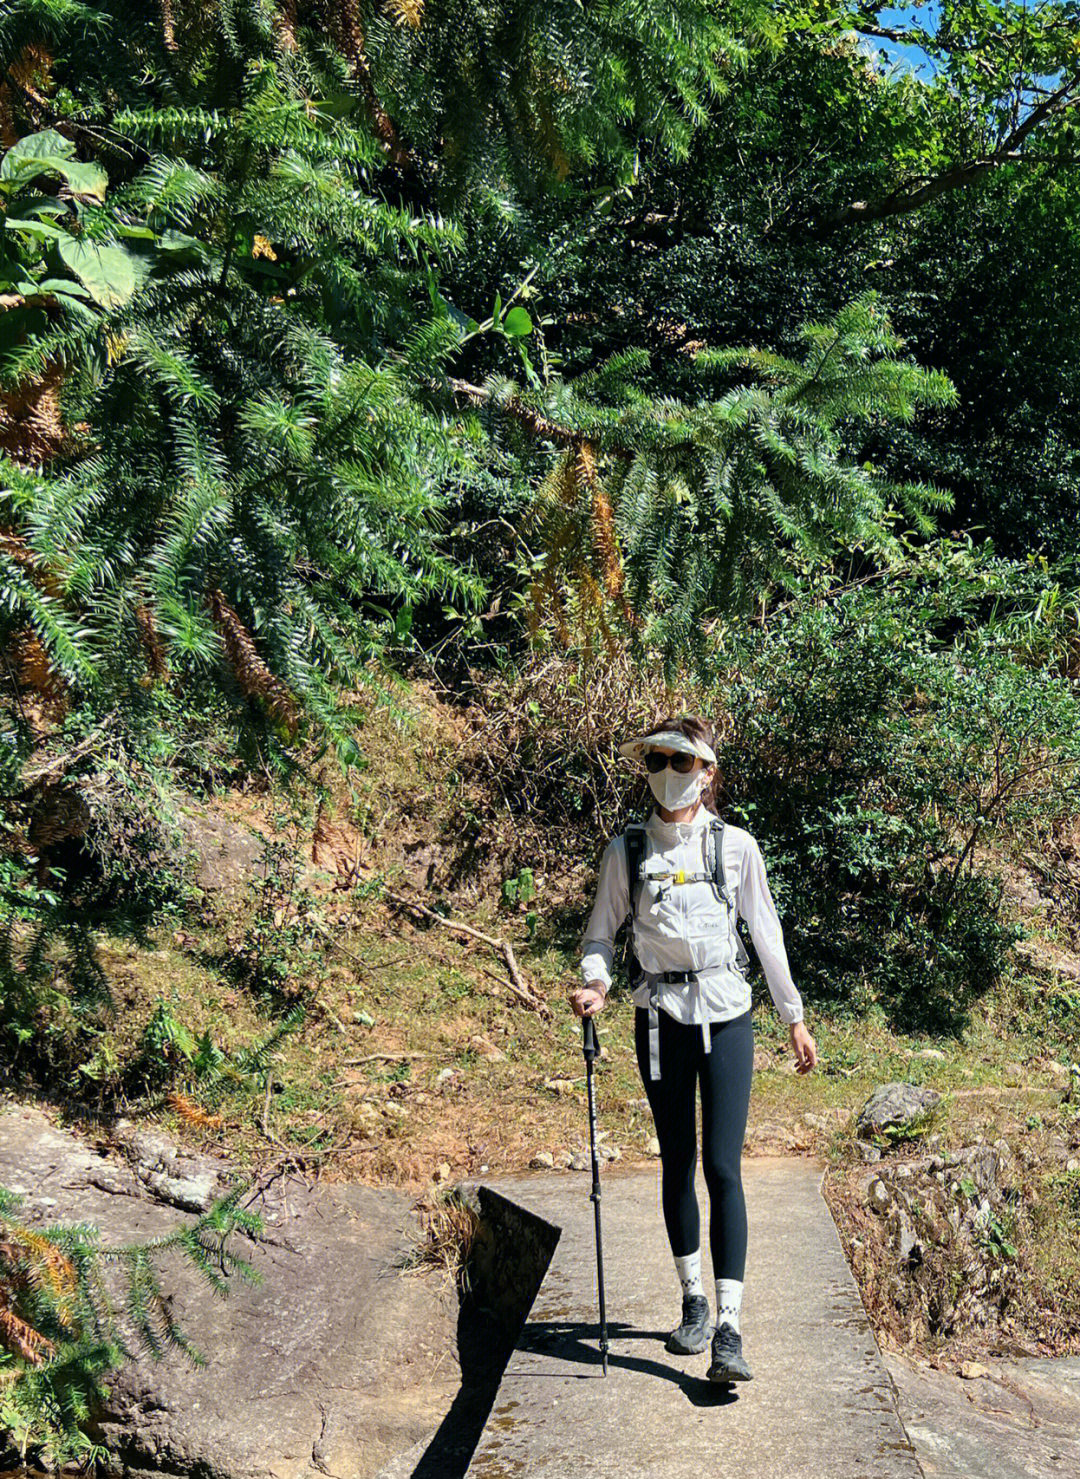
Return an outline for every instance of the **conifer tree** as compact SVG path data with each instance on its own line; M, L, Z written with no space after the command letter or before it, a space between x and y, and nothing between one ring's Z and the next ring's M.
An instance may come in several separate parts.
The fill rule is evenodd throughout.
M53 289L45 322L29 297L6 317L6 381L12 388L63 368L63 412L71 433L65 455L34 471L7 464L2 519L10 532L2 550L8 630L31 629L59 680L69 685L124 686L137 674L189 684L218 668L289 734L305 710L332 725L335 688L358 680L386 617L435 591L475 597L476 581L437 550L441 489L459 458L447 429L418 403L414 382L446 352L451 336L427 324L407 266L453 242L453 229L431 218L394 207L360 187L379 150L367 130L345 114L353 106L340 63L316 72L269 23L267 7L223 7L188 63L186 97L172 106L84 107L79 143L102 128L138 165L110 189L108 204L58 190L35 207L43 218L6 229L26 259L27 242L58 231L101 265L88 302ZM147 24L119 33L123 15L98 16L105 57L136 67ZM105 171L78 159L69 168L95 169L102 198Z
M388 634L407 632L413 608L440 596L466 608L483 594L472 551L457 559L438 537L459 493L499 463L498 437L489 445L453 390L457 363L531 334L526 307L496 308L483 328L443 297L441 279L463 248L462 226L438 212L436 202L460 204L470 232L565 189L631 180L642 147L677 158L742 59L727 17L706 0L611 0L582 21L578 5L478 0L465 6L184 1L162 8L59 0L45 12L24 0L7 8L1 40L20 55L48 57L35 84L6 83L11 127L50 126L64 98L64 163L43 176L37 219L7 230L24 268L55 231L69 286L30 294L4 317L6 385L62 385L63 437L39 467L6 465L2 501L5 643L30 641L50 680L110 704L135 685L222 683L290 738L308 716L333 731L340 689L360 682ZM833 429L883 393L855 375L825 377L833 399L809 401L792 366L743 361L788 386L651 402L630 352L606 370L563 384L549 368L529 393L571 431L554 501L566 507L584 487L603 567L575 588L601 614L605 589L646 639L674 652L697 624L843 539L881 538L883 506L872 477L844 466ZM907 394L929 399L935 382L910 371ZM917 523L929 495L896 489ZM698 367L734 368L714 355Z
M900 532L931 533L935 511L948 507L948 494L932 485L894 482L880 476L871 463L855 464L846 450L854 429L909 422L920 408L948 407L956 395L945 376L924 370L900 356L902 344L873 293L850 302L831 323L805 323L802 361L751 348L698 351L689 374L696 397L652 399L636 391L632 376L643 368L642 355L622 355L603 370L559 389L545 407L549 440L570 441L541 489L530 532L544 554L531 590L535 621L545 609L566 641L619 636L661 652L672 666L690 660L709 666L713 629L773 596L793 593L842 552L885 566L901 554ZM737 383L716 396L705 393L715 376Z
M200 1365L206 1358L192 1345L172 1315L160 1281L159 1265L179 1254L219 1296L227 1294L231 1277L257 1283L258 1273L229 1242L237 1234L255 1235L261 1220L238 1205L242 1188L231 1192L193 1222L150 1241L113 1246L103 1245L95 1228L84 1224L32 1228L19 1218L19 1197L0 1187L0 1438L6 1433L22 1461L30 1457L53 1466L94 1456L95 1450L84 1431L104 1376L139 1349L157 1359L173 1348ZM107 1277L110 1265L118 1270L119 1281Z

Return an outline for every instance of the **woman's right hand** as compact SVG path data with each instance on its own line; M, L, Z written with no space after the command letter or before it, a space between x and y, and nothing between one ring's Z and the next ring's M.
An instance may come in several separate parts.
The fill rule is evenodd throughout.
M604 1008L606 993L601 982L592 982L584 986L580 987L571 994L570 1001L576 1015L580 1017L589 1017L593 1016Z

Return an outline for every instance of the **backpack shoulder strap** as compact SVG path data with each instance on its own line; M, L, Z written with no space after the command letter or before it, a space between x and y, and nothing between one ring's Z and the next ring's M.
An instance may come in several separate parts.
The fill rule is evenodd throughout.
M710 830L714 840L713 869L713 881L719 895L728 906L731 913L731 923L736 945L736 968L745 974L750 958L735 920L735 905L728 889L723 867L722 852L725 825L723 819L718 818L711 823Z
M723 845L725 824L722 818L715 818L710 824L713 846L712 872L714 885L718 893L731 910L735 907L728 889L723 864Z
M644 822L631 822L624 831L624 838L627 865L628 905L624 951L624 964L627 977L632 987L637 985L641 975L641 969L637 958L634 940L636 915L643 885L642 866L647 854L647 840Z
M640 874L645 857L647 845L644 822L631 822L625 827L624 838L626 851L628 894L629 903L628 918L632 921L636 914L642 885Z

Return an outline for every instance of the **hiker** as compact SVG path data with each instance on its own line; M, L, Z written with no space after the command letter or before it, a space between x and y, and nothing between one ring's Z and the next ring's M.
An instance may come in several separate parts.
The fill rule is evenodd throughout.
M803 1021L803 1003L791 976L780 925L757 843L747 831L721 821L715 809L718 782L712 725L700 716L670 718L618 747L623 756L643 759L656 805L646 821L611 839L602 855L596 900L582 942L582 985L570 997L576 1014L585 1018L601 1011L610 986L615 933L625 920L631 929L627 954L635 1013L635 1049L660 1148L663 1213L683 1297L681 1323L668 1335L666 1349L683 1355L703 1352L712 1340L709 1380L725 1383L753 1376L742 1353L740 1314L747 1245L747 1220L740 1165L754 1060L750 986L743 969L748 957L735 927L736 912L745 920L781 1019L789 1025L797 1072L809 1072L818 1060L815 1043ZM710 1243L718 1314L713 1328L701 1270L700 1217L694 1184L697 1154L696 1097L700 1078L704 1172L710 1199ZM632 913L627 872L634 875L636 908Z

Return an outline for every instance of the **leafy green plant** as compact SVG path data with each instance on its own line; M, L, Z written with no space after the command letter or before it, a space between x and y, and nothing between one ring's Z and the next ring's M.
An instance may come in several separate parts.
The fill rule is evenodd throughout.
M274 1065L283 1042L303 1027L308 1011L303 1002L295 1002L263 1036L239 1051L228 1052L216 1043L208 1031L192 1042L190 1057L163 1076L173 1085L158 1102L167 1104L183 1119L202 1128L216 1127L221 1120L212 1113L233 1095L242 1100L254 1094L266 1096L274 1080ZM151 1082L161 1082L161 1069L145 1073Z
M1075 805L1080 774L1076 698L1068 679L1021 661L982 624L988 598L1020 607L1031 595L1025 571L956 541L922 550L890 577L780 608L759 628L747 628L728 659L736 672L722 687L726 709L718 759L728 787L729 815L761 838L797 975L819 999L876 1011L901 1030L955 1032L978 994L1000 975L1018 930L1001 915L1002 885L988 869L973 864L983 838L1030 836Z
M72 324L95 324L94 308L110 310L122 306L135 292L141 265L117 240L99 236L100 225L112 225L104 211L108 178L100 163L76 159L76 144L52 128L24 136L0 158L0 199L4 205L3 235L0 239L0 290L18 299L3 312L0 347L9 348L45 324L47 306L62 312Z
M533 870L527 866L522 866L516 875L503 880L502 893L503 902L508 906L521 909L534 901L537 896L537 890Z
M113 1003L107 977L99 960L96 943L85 921L50 889L38 890L28 887L15 907L11 900L0 900L0 1037L10 1071L34 1081L71 1080L84 1064L97 1061L99 1072L107 1066L98 1055L100 1036L110 1019ZM15 869L12 876L18 881L22 870Z
M1065 1210L1067 1216L1080 1222L1080 1171L1067 1169L1055 1173L1049 1178L1051 1194Z
M230 940L226 966L256 997L270 1005L289 1007L311 990L311 976L319 969L323 954L323 943L314 898L297 884L299 861L295 848L285 842L268 842L264 850L264 876L251 886L252 906L241 938Z
M192 1064L196 1054L196 1038L185 1024L178 1018L170 1005L164 1001L160 1001L143 1033L142 1042L142 1052L174 1066L181 1063Z
M924 1139L942 1122L941 1100L921 1110L903 1123L886 1125L876 1132L875 1138L881 1145L894 1146L916 1142Z
M991 1210L986 1216L977 1219L973 1239L975 1245L991 1258L1000 1261L1015 1261L1018 1255L1016 1246L1013 1240L1015 1236L1015 1218L1008 1215L1001 1217Z

